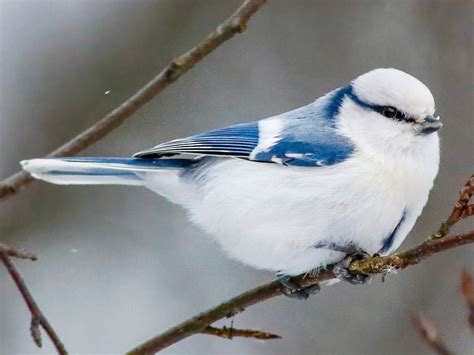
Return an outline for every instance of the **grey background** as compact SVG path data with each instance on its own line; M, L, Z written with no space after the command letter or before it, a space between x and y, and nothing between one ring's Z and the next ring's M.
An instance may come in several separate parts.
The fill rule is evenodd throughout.
M128 155L159 142L239 122L262 118L300 106L376 67L396 67L415 75L431 88L443 120L441 169L426 209L402 248L413 246L430 234L448 213L461 185L473 171L473 0L430 1L271 1L252 20L246 33L230 40L109 136L86 151L84 155ZM153 335L240 292L273 279L273 274L251 269L226 258L202 232L187 222L183 210L143 189L123 187L63 187L37 183L18 196L0 204L0 240L39 252L39 262L17 262L39 303L72 353L121 353ZM0 176L4 178L18 169L18 160L41 156L84 129L139 88L175 56L190 48L235 9L241 1L11 1L1 0L0 27L1 48ZM235 317L234 326L264 329L284 336L282 340L265 343L246 339L224 340L210 336L196 335L164 351L170 354L429 354L408 321L409 311L422 311L437 321L450 346L460 354L473 354L474 343L466 323L466 309L458 291L460 270L463 266L474 272L473 249L469 246L438 255L381 283L379 278L366 287L339 285L322 290L321 294L303 303L281 297L258 305ZM43 350L36 349L29 336L29 314L4 269L0 267L0 354L53 352L45 336ZM457 230L472 228L473 222L464 222Z

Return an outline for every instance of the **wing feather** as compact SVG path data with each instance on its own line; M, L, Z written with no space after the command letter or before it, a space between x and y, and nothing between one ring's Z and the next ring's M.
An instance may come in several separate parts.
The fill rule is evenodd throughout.
M211 155L218 156L222 155L227 156L233 156L241 158L248 158L258 144L258 122L237 125L204 133L186 138L178 139L158 145L152 148L136 153L134 157L156 157L167 156L177 154L188 154Z

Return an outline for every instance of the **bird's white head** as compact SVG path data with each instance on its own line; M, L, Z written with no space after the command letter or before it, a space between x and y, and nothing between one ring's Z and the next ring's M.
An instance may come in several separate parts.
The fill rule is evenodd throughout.
M428 140L437 140L437 132L442 126L439 117L435 115L435 105L433 96L427 86L414 77L402 71L391 69L377 69L364 74L354 79L346 89L345 99L340 109L341 119L349 135L357 141L377 150L382 148L394 149L394 145L400 149L409 148Z

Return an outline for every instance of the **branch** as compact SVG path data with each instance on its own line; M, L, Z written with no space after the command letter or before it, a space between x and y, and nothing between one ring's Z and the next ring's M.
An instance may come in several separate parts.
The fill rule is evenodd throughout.
M68 354L62 342L47 319L42 312L33 298L18 270L10 259L8 255L0 253L0 258L20 292L31 314L31 323L30 330L34 341L38 347L42 346L41 332L39 328L40 326L45 330L59 354Z
M165 332L154 337L128 352L135 355L155 353L168 347L177 342L197 333L201 333L207 326L221 319L232 316L255 304L283 294L283 285L278 281L274 281L241 294L214 308L208 310L171 328ZM353 262L349 268L350 272L360 272L366 274L372 274L385 273L393 269L402 269L414 264L431 255L459 246L474 242L474 231L465 234L448 237L438 240L425 242L418 247L397 255L385 257L375 257ZM328 280L335 278L331 266L314 276L302 275L294 278L290 281L301 288L309 287Z
M201 333L211 324L223 318L232 316L255 304L283 294L283 285L278 281L274 281L241 294L223 303L181 323L158 335L129 351L129 355L148 354L160 351L194 334ZM430 256L452 248L468 244L474 243L474 230L466 233L447 237L430 238L418 246L407 251L390 256L377 256L352 262L349 268L350 273L375 274L385 274L395 269L402 269L415 264ZM460 220L461 216L469 205L469 199L471 198L474 184L474 178L472 175L461 192L459 200L455 204L450 215L440 228L446 225L448 229ZM291 279L291 283L300 288L306 288L335 278L332 265L326 269L321 270L315 275L304 274Z
M207 334L216 336L227 339L233 339L233 337L238 337L253 338L261 340L280 339L281 336L274 334L258 330L248 329L236 329L232 327L228 327L218 328L210 326L205 327L200 333L203 334Z
M410 318L415 328L419 333L423 340L439 355L452 355L453 353L448 349L443 340L439 331L433 322L421 314L412 314Z
M267 0L246 0L229 18L189 51L174 59L154 78L132 96L96 123L66 143L47 155L49 157L73 156L101 139L120 125L153 98L223 43L237 34L245 31L249 20ZM0 201L14 194L34 180L26 171L20 171L3 180L0 184Z
M416 247L407 251L391 256L384 256L386 257L377 256L358 261L355 261L350 265L349 270L354 273L373 274L386 273L393 269L403 269L409 266L417 264L421 261L435 254L449 249L467 244L474 243L474 230L473 230L466 233L435 240L428 240Z
M468 307L469 313L468 320L472 331L474 331L474 280L470 274L464 269L462 273L461 284L461 292L464 297Z
M452 226L462 219L467 218L474 215L474 204L469 204L470 199L474 193L474 176L472 174L459 194L459 199L457 200L451 213L444 223L442 223L438 231L430 238L433 239L442 238L448 234Z
M16 248L0 243L0 255L5 255L22 259L28 259L33 261L37 261L37 256L33 253L23 250L19 248Z

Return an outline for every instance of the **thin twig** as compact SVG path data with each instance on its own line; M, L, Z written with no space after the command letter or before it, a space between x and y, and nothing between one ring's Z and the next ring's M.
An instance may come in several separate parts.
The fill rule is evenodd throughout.
M194 334L200 333L211 324L225 317L232 316L245 310L245 308L283 294L283 285L278 281L274 281L241 294L219 305L183 322L152 338L131 350L128 354L147 354L157 352L169 346ZM426 241L414 248L407 251L390 256L377 256L352 262L348 270L355 274L359 273L368 275L377 274L385 274L394 269L402 269L415 264L432 255L449 249L474 242L474 230L466 233L442 238L433 239L432 236ZM474 176L471 176L461 192L460 197L454 206L453 210L448 218L443 224L449 227L457 223L468 206L473 193L474 183ZM320 270L317 274L304 274L291 279L291 283L300 288L309 287L336 278L332 270L333 266L329 266L326 270Z
M413 314L410 316L413 325L427 345L428 345L439 355L451 355L453 354L447 347L444 342L438 329L432 321L423 315L419 313Z
M472 331L474 331L474 280L470 274L465 269L462 271L461 284L461 292L468 306L469 312L468 320Z
M212 335L227 339L233 339L233 337L239 337L252 338L262 340L280 339L281 336L274 334L258 330L250 329L238 329L231 327L226 327L218 328L210 326L206 327L199 333L204 334Z
M46 332L54 345L59 354L68 354L62 342L51 325L38 306L27 287L21 275L13 263L8 255L0 254L0 258L5 266L11 277L14 281L24 300L31 314L31 324L30 329L33 339L40 348L42 345L41 335L39 327L41 326Z
M470 217L474 214L474 205L469 203L471 198L474 193L474 176L472 174L459 194L459 198L454 205L453 209L450 214L446 221L442 223L439 229L436 233L431 236L431 239L436 239L441 238L445 236L449 233L451 227L455 224L462 219Z
M48 154L48 157L58 157L75 155L99 140L115 129L153 98L223 43L237 34L245 31L249 20L267 0L246 0L228 19L202 40L193 48L184 54L174 59L154 78L132 96L96 123L60 147ZM25 171L20 171L3 180L0 184L0 200L17 193L21 189L34 179Z
M1 254L22 259L28 259L33 261L37 261L37 257L34 253L18 248L16 248L0 243L0 254Z

